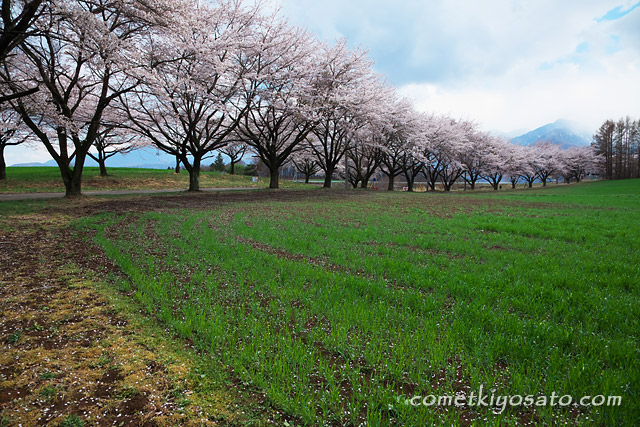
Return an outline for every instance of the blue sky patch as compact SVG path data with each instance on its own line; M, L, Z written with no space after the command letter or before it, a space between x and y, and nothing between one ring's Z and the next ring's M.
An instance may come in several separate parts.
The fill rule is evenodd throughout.
M610 21L619 19L627 15L640 6L640 1L631 7L625 10L623 6L619 6L609 11L603 16L597 20L597 22Z
M576 51L575 51L577 54L584 53L588 52L590 47L588 42L583 42L577 46Z
M621 49L620 44L620 37L616 35L613 35L609 37L609 42L606 47L606 52L611 55L617 52Z

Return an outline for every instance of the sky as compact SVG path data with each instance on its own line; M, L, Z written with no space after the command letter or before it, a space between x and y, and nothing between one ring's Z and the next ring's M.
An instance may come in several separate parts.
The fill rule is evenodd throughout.
M375 69L404 96L413 100L417 109L475 121L485 130L511 136L519 135L561 118L577 122L591 135L606 120L629 116L640 120L640 1L609 0L266 0L280 5L282 14L293 24L307 28L322 40L330 43L344 37L353 48L366 48L375 63ZM22 147L9 147L6 151L7 164L48 161L50 157L46 150Z
M367 48L377 71L399 90L400 94L413 100L417 109L476 121L482 128L515 136L561 118L575 121L591 132L609 118L616 119L627 115L640 119L640 2L619 0L370 0L280 0L282 12L294 24L305 27L329 43L344 36L352 47Z

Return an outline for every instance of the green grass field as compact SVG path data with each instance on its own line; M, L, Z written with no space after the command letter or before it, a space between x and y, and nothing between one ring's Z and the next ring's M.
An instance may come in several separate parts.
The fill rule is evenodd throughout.
M83 171L83 190L113 190L136 189L187 189L189 185L189 174L185 169L178 175L172 170L130 168L108 168L109 177L101 177L97 167L85 167ZM64 187L58 167L7 167L7 180L0 181L0 193L31 192L64 192ZM201 188L234 187L250 187L267 186L269 182L253 183L250 176L224 174L217 172L201 172Z
M121 216L107 213L78 221L78 228L96 230L95 240L129 277L118 285L158 318L220 360L236 378L262 392L296 424L319 425L493 425L520 424L636 425L640 420L640 220L640 180L592 183L528 191L472 194L419 194L372 192L350 192L339 198L335 192L310 191L305 195L276 201L227 203L215 208L138 213ZM500 413L484 407L431 407L406 405L405 397L478 392L481 386L485 392L498 395L570 396L622 396L622 406L508 406Z

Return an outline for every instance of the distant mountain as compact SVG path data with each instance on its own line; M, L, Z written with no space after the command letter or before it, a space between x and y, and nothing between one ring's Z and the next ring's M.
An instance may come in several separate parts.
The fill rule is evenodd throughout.
M519 136L512 139L512 142L521 145L529 146L539 142L550 142L562 146L564 149L576 146L586 146L591 144L592 140L592 133L579 124L566 120L561 119L553 123L547 124L532 131Z
M107 160L106 163L107 168L112 167L145 168L152 169L165 169L175 166L175 158L152 147L144 147L130 152L126 154L117 154ZM14 164L11 166L58 166L54 160L50 160L42 163L31 162L33 163ZM92 167L97 167L98 165L92 158L86 157L85 166Z
M495 129L490 130L490 133L496 136L508 139L510 140L523 134L527 132L529 130L525 128L520 128L522 129L514 130L507 132L501 130Z
M56 162L54 160L50 160L46 162L37 163L39 162L22 163L18 163L9 165L9 166L14 167L53 167L57 166Z
M12 167L35 167L52 166L56 166L55 162L52 160L48 162L37 163L39 162L22 163L12 164L8 166ZM50 164L48 163L53 163L54 164Z

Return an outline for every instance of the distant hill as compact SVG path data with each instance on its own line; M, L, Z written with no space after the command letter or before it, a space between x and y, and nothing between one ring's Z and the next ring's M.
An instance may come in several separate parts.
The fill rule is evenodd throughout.
M130 152L126 154L117 154L107 160L106 164L107 168L112 167L145 168L150 169L165 169L175 166L175 158L152 147L144 147ZM14 164L11 166L58 166L54 160L50 160L42 163L30 163ZM92 159L88 156L85 162L85 166L94 167L99 165Z
M586 146L591 144L592 140L592 133L579 124L566 120L561 119L553 123L547 124L532 131L519 136L512 139L512 142L521 145L529 146L539 142L551 142L560 146L565 149L576 146Z

